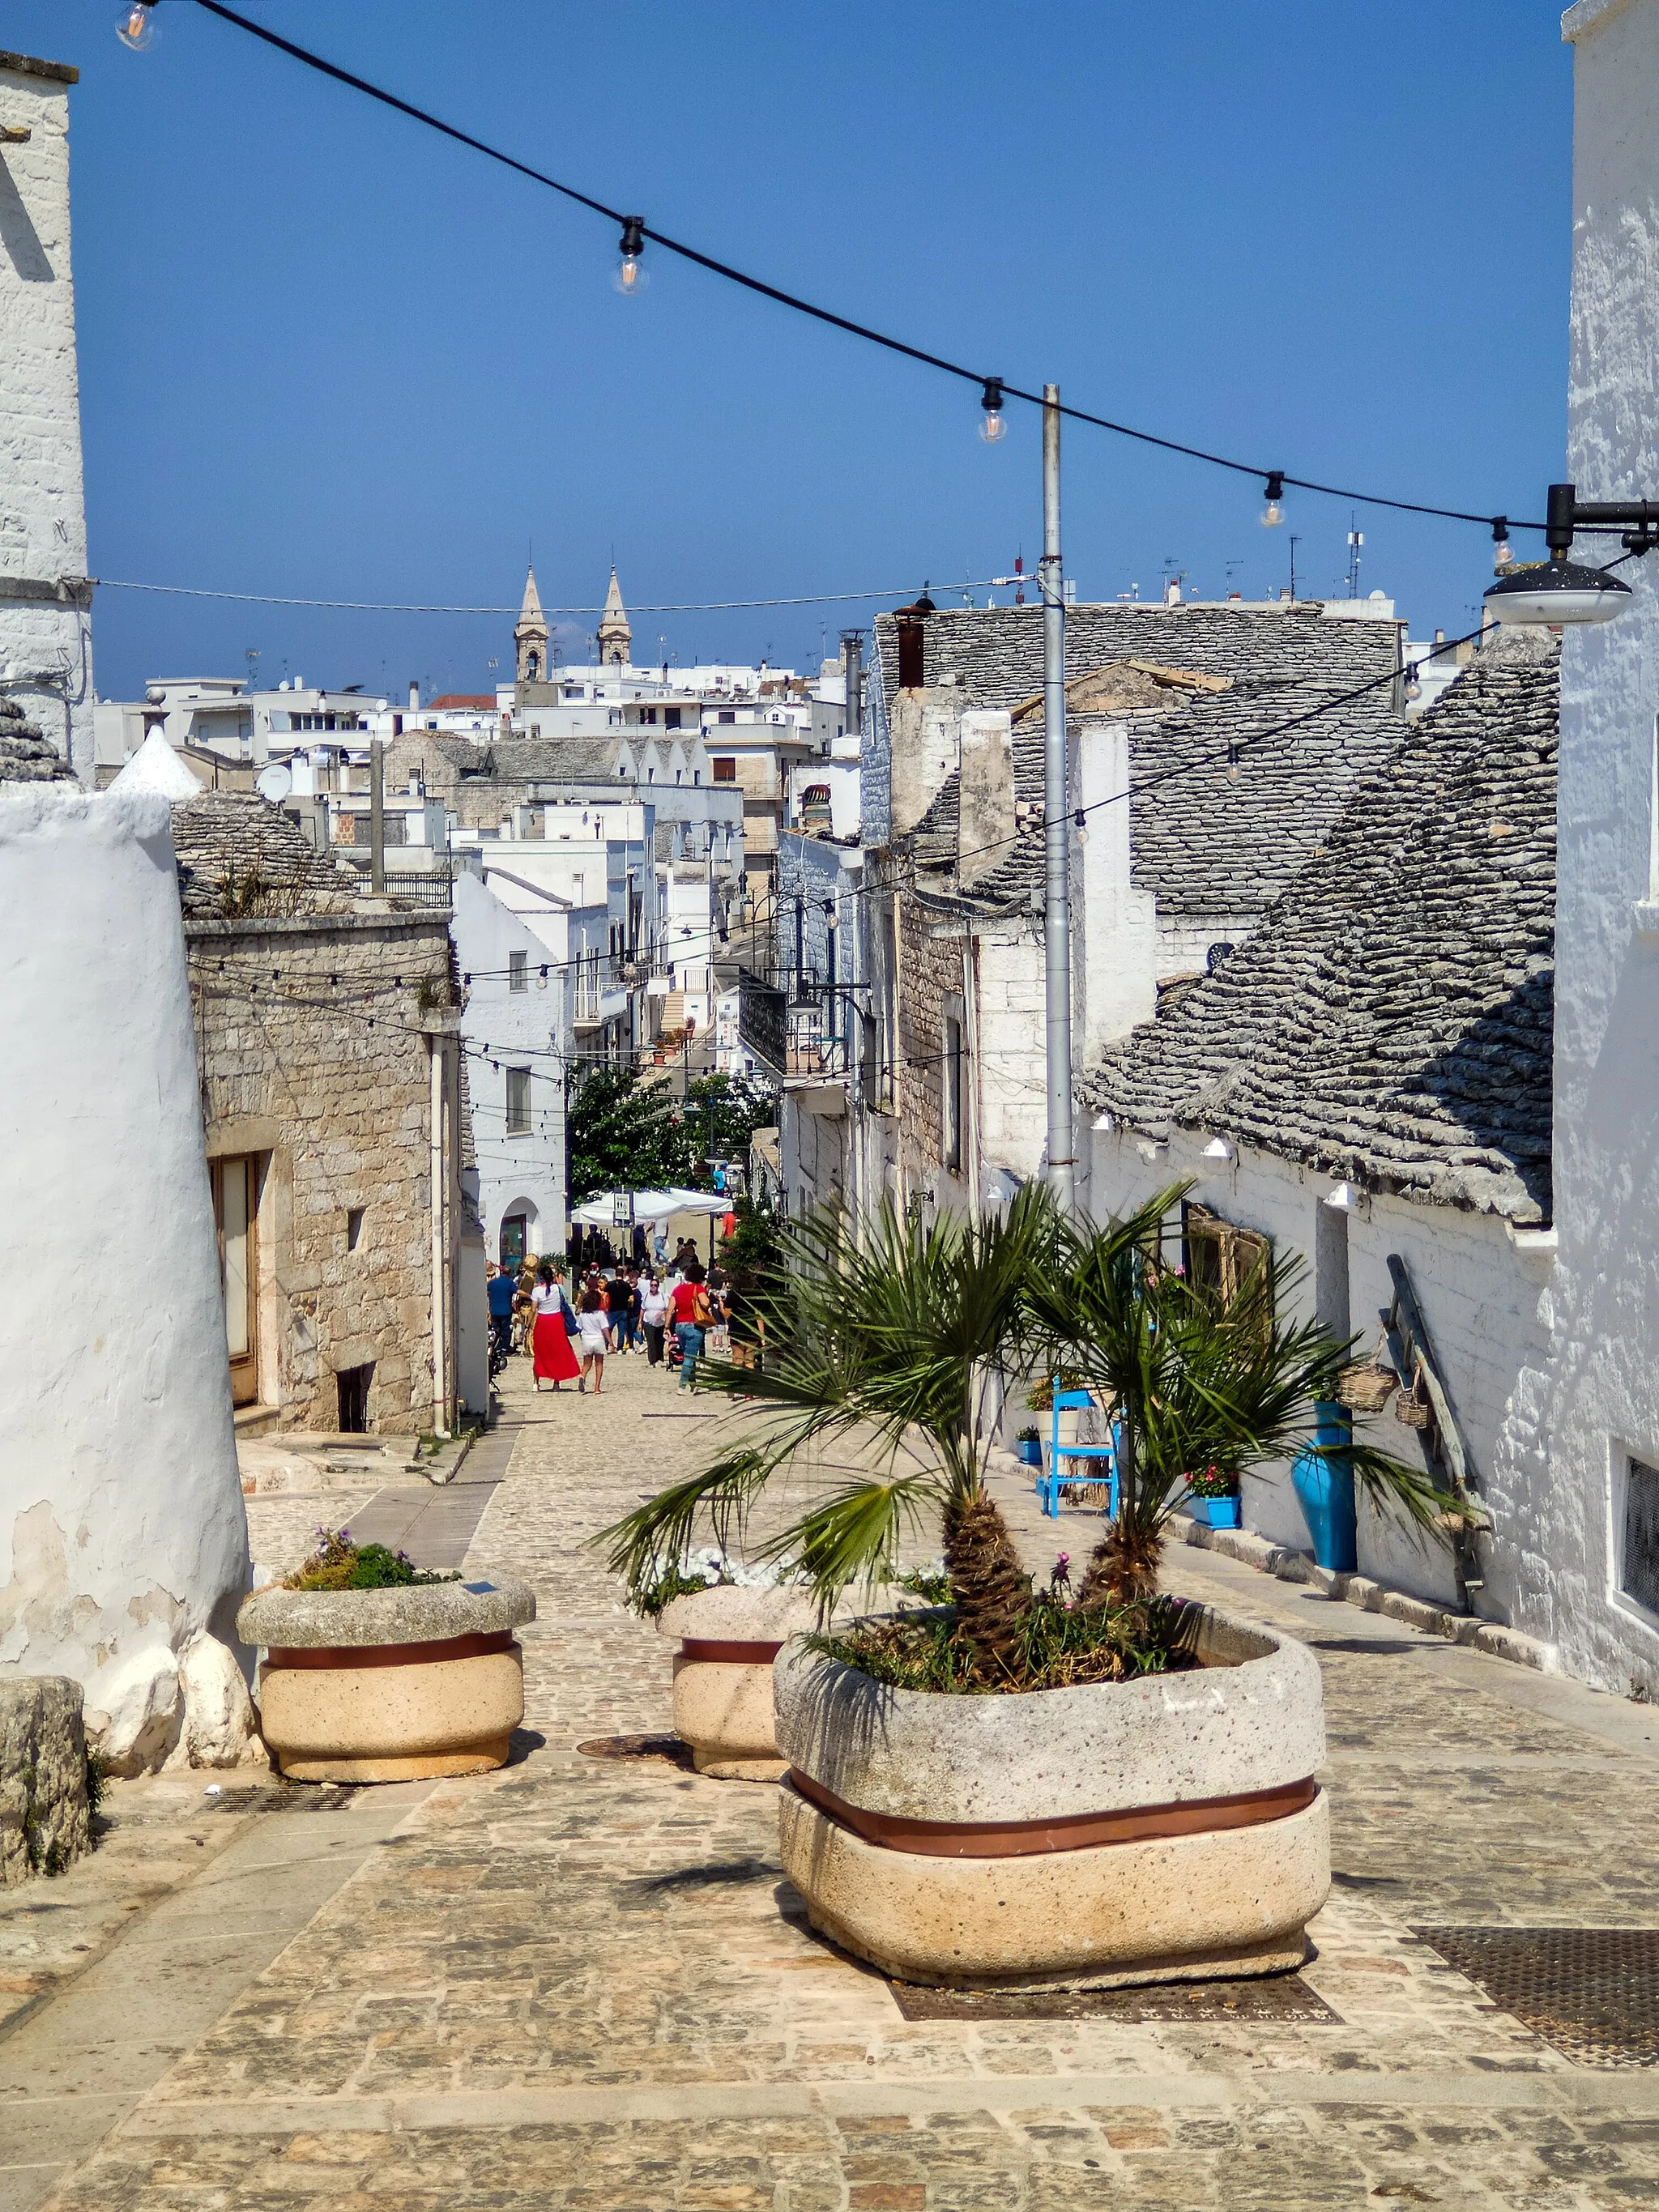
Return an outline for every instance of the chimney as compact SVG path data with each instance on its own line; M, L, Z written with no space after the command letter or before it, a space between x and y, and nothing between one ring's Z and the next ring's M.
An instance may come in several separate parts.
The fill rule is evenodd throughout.
M419 684L417 680L410 679L408 690L408 708L410 712L419 711L421 704Z
M902 688L896 696L890 720L890 836L896 839L914 830L942 787L959 765L962 695L957 688L936 686Z
M996 868L1012 849L1015 814L1012 721L1006 711L975 711L961 716L958 794L958 885L968 890Z
M924 635L921 620L903 614L896 620L898 657L898 686L901 690L920 690L924 683Z
M845 702L843 728L848 735L858 736L861 729L861 697L863 632L854 629L842 631L841 635Z

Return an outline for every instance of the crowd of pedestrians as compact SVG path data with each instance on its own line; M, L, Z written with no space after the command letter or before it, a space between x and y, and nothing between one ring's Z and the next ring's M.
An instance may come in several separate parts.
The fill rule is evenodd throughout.
M573 1279L559 1261L531 1259L492 1267L487 1289L492 1338L499 1358L518 1351L530 1356L537 1391L548 1382L556 1391L574 1380L580 1393L602 1394L606 1358L643 1351L650 1367L678 1371L678 1388L690 1390L711 1332L728 1325L727 1297L720 1267L705 1267L690 1239L682 1239L671 1263L664 1253L650 1266L635 1259L589 1266Z

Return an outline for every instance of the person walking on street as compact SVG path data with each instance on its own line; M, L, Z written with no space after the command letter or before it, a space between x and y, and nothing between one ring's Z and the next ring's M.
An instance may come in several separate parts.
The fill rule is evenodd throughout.
M641 1288L641 1315L649 1365L655 1367L663 1363L665 1331L669 1312L668 1295L653 1273L643 1279Z
M535 1315L532 1339L535 1386L538 1394L544 1379L550 1380L556 1392L564 1380L577 1378L580 1371L571 1345L568 1319L569 1304L556 1271L550 1263L542 1264L532 1297Z
M515 1274L506 1265L492 1267L487 1287L487 1297L490 1335L493 1342L505 1356L511 1353L514 1307L518 1287Z
M604 1291L595 1282L583 1291L578 1313L581 1357L579 1390L586 1392L591 1375L593 1395L600 1395L609 1336L609 1318Z
M694 1251L684 1265L682 1279L672 1293L672 1306L675 1337L680 1350L679 1389L692 1389L696 1362L703 1349L704 1332L713 1316L704 1285L704 1271Z

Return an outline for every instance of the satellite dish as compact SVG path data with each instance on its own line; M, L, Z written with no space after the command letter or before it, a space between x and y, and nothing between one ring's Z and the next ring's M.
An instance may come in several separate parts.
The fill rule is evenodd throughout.
M263 769L256 779L256 788L264 798L273 804L279 804L290 794L293 781L291 770L287 765L279 763L270 764Z

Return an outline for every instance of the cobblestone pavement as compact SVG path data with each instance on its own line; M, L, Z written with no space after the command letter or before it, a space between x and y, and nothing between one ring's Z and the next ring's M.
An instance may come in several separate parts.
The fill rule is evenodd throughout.
M1634 1709L1560 1686L1574 1724L1539 1710L1537 1679L1193 1551L1171 1554L1170 1583L1291 1626L1321 1648L1329 1699L1337 1882L1306 1977L1334 2021L903 2021L886 1984L818 1942L780 1873L772 1790L581 1755L582 1740L669 1727L668 1653L629 1614L586 1539L709 1443L704 1409L633 1358L613 1362L603 1399L529 1395L516 1362L507 1388L522 1432L466 1563L530 1576L541 1615L525 1633L528 1734L524 1757L495 1777L441 1784L104 2142L52 2203L78 2212L329 2205L386 2212L548 2205L579 2212L1069 2212L1069 2208L1351 2207L1386 2203L1573 2212L1659 2201L1659 2071L1576 2067L1494 2007L1409 1932L1424 1923L1647 1925L1659 1866L1659 1759ZM1044 1524L1012 1485L1006 1494L1032 1562L1087 1548L1089 1520Z

